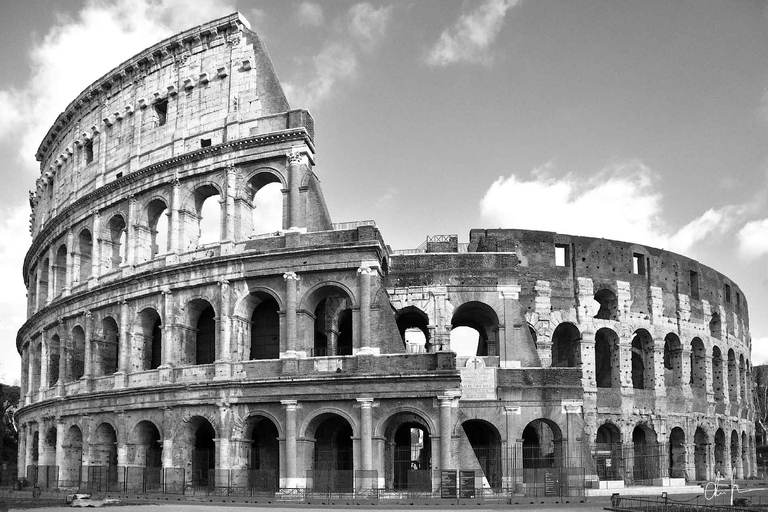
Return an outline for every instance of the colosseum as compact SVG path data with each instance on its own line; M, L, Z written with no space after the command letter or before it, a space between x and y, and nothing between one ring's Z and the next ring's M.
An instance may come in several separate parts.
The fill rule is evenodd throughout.
M747 300L738 285L719 272L684 256L632 243L520 229L473 229L466 244L453 235L430 236L415 250L391 250L373 221L333 223L315 171L314 121L308 111L290 108L263 43L238 12L173 36L145 50L101 77L72 101L46 134L36 155L42 172L30 197L32 242L22 268L28 292L28 318L16 337L22 366L22 406L16 415L20 433L19 478L37 486L133 492L264 494L355 492L379 496L416 492L439 496L581 496L643 486L673 490L691 482L756 474ZM261 234L256 227L258 193L272 184L282 201L282 230Z

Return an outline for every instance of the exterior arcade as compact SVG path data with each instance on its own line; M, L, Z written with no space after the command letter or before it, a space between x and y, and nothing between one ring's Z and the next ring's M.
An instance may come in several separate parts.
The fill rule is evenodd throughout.
M237 12L166 39L126 61L83 91L58 118L38 148L41 175L30 197L32 242L22 268L28 291L28 318L16 337L22 366L22 406L16 416L19 427L19 477L46 487L178 492L224 487L263 492L316 491L439 492L444 470L474 471L475 486L487 495L577 495L639 485L673 487L721 475L743 478L756 474L747 300L736 283L716 271L678 254L629 243L525 230L471 230L469 244L459 244L455 236L429 237L418 250L391 251L373 221L333 224L315 173L314 123L309 112L289 107L263 43ZM273 183L282 197L282 230L264 234L254 232L255 197ZM461 331L479 339L471 354L456 353Z

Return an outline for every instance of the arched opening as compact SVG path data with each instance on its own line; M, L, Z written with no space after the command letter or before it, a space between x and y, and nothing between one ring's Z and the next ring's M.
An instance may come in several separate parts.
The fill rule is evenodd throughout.
M460 305L454 311L451 323L452 330L461 327L468 327L473 329L479 333L479 339L476 356L498 356L498 317L495 311L489 305L476 301L471 301Z
M279 358L280 348L280 334L279 307L275 299L270 296L261 301L255 308L251 317L251 335L250 360L271 359L275 359Z
M317 356L346 355L353 355L353 336L352 302L347 293L339 287L328 285L313 292L308 304L314 304L313 312L314 312L313 327L314 337L312 355Z
M351 492L353 488L353 463L352 428L344 418L331 414L327 414L315 430L314 461L314 469L311 473L312 487L313 491L330 492Z
M59 336L55 333L49 341L48 354L48 381L47 386L50 387L54 386L58 382L60 377L59 373L60 363L60 359L63 355L63 352Z
M477 329L466 326L460 326L451 330L450 335L450 349L460 357L474 357L481 348L480 340L481 334Z
M581 367L581 342L582 338L581 334L576 326L569 322L565 322L558 325L552 336L552 367Z
M51 427L43 432L43 443L41 457L41 466L46 466L44 471L38 471L38 482L40 482L40 487L47 488L56 486L56 479L60 468L56 467L56 460L57 432L56 427Z
M134 370L141 371L156 369L162 364L162 329L160 316L156 310L152 308L146 308L139 313L133 335L133 346L140 347L139 359Z
M634 485L650 484L654 479L659 477L659 465L662 460L662 456L655 431L651 428L645 425L639 425L634 428L632 435L633 449L633 470L632 474L634 481Z
M740 470L741 454L739 434L736 430L732 430L730 438L730 465L731 473L733 478L743 478Z
M713 347L712 364L712 371L713 389L716 400L721 402L724 400L725 392L723 384L723 357L718 346Z
M192 339L188 339L186 344L186 355L185 359L188 364L200 365L213 363L216 358L216 326L215 311L209 302L203 299L195 299L187 305L189 325L193 327L191 334Z
M166 203L159 199L155 199L148 204L147 211L147 216L150 240L149 241L150 259L167 253L169 246L169 227Z
M249 418L249 427L251 431L250 440L252 441L249 462L249 475L248 482L250 487L257 491L270 492L276 491L279 487L280 450L279 445L279 436L277 428L271 420L262 416Z
M428 492L432 490L431 475L432 462L431 457L432 452L431 439L427 423L422 417L417 414L409 412L400 412L389 419L385 431L385 483L387 489L419 491L424 491Z
M599 305L598 311L594 318L606 320L618 320L618 299L615 293L608 289L601 289L594 295L594 299Z
M57 250L55 263L54 286L54 298L62 294L64 290L67 270L67 248L65 245L61 245Z
M752 474L749 453L749 444L747 434L743 431L741 435L741 453L740 453L743 472L742 478L750 478L753 476Z
M537 419L527 424L522 433L522 446L524 481L540 481L541 479L536 479L536 475L527 470L532 470L544 468L562 467L563 448L562 437L559 427L548 419Z
M110 255L110 267L113 271L119 269L121 263L125 261L125 254L127 247L127 236L126 223L121 215L115 215L110 220L108 224L109 234L109 239L105 242L109 245L104 249L110 249L106 252Z
M117 322L111 317L105 317L102 322L102 339L97 341L95 348L97 364L95 366L96 376L110 375L116 372L118 368L118 354L119 334Z
M697 427L694 437L694 453L695 475L696 480L705 480L709 479L708 457L708 453L710 442L707 434L701 427Z
M712 317L710 321L709 326L710 336L714 338L720 339L722 331L720 315L717 313L713 313Z
M33 400L41 386L41 373L42 365L46 363L40 359L42 344L38 339L38 341L30 345L30 357L35 363L32 365L30 378L32 383L32 398Z
M744 356L740 354L739 359L739 383L741 391L741 396L742 402L750 403L752 398L750 394L750 387L749 383L752 381L747 379L747 371Z
M729 397L731 402L734 403L738 401L739 391L739 375L737 361L733 349L728 349L728 383Z
M685 464L686 460L685 451L685 433L680 427L676 427L671 430L669 441L669 478L686 478Z
M408 352L416 352L429 351L431 345L430 342L429 322L428 317L422 310L414 306L408 306L396 312L395 316L398 329ZM423 334L421 336L417 335L419 331ZM423 346L423 350L419 349Z
M621 388L620 373L620 368L619 341L618 336L613 330L606 328L600 328L595 335L595 371L596 383L598 388Z
M211 424L203 418L197 417L190 423L193 434L191 465L192 481L192 485L196 487L211 487L215 486L215 469L216 465L215 452L215 431Z
M668 333L665 338L664 353L664 366L665 370L664 381L666 387L679 387L682 383L682 364L683 360L682 345L678 336L673 333Z
M724 477L726 476L726 461L725 457L726 453L726 440L724 431L720 428L715 432L715 465L714 469L716 473Z
M85 356L85 334L83 328L79 326L75 326L71 331L72 347L72 353L69 359L71 367L69 369L66 381L74 381L79 379L84 376Z
M91 232L87 229L83 229L78 236L78 263L79 267L78 278L79 283L86 283L91 276L92 266L92 258L93 242Z
M195 190L195 204L198 221L198 229L197 246L213 243L218 243L221 239L222 228L221 197L218 190L211 185L205 185Z
M41 305L38 305L37 298L38 300L37 288L39 268L35 267L30 271L29 278L29 284L27 288L28 295L28 299L27 316L30 317L38 310Z
M654 347L654 342L649 332L644 329L638 329L633 336L631 348L632 356L632 378L633 388L638 389L654 389L655 380Z
M702 340L696 336L691 343L691 366L690 383L693 389L702 391L706 389L707 376L706 365L706 350Z
M489 423L478 420L469 420L461 424L469 444L468 448L463 442L464 438L460 438L459 447L459 456L463 468L475 470L477 474L483 477L483 487L499 490L502 486L502 451L501 438L497 429Z
M596 441L594 458L595 460L597 473L600 480L622 480L624 475L623 464L624 460L621 439L621 433L616 425L609 423L605 423L598 428L596 436Z
M138 423L134 429L134 435L136 446L134 463L140 467L143 467L145 476L144 480L147 490L158 489L162 487L161 482L163 445L161 436L157 427L154 423L145 420Z
M250 179L247 186L247 193L252 205L251 216L252 230L246 235L277 232L284 228L283 223L283 196L282 184L277 176L268 172L263 172L257 174Z
M39 450L39 431L35 431L32 437L31 458L31 463L36 466L40 463Z
M45 258L41 267L38 272L39 272L39 305L38 309L45 307L48 301L48 288L49 282L50 262L49 258Z
M109 423L102 423L96 428L95 432L90 441L90 456L91 460L88 469L88 480L92 490L102 492L116 488L118 477L117 442L117 437L114 429Z

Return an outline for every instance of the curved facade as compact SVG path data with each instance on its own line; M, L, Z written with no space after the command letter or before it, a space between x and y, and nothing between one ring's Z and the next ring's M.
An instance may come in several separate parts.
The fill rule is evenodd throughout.
M171 37L121 64L78 96L59 117L37 151L42 173L30 198L32 243L22 269L28 289L28 318L16 338L22 361L23 407L18 411L20 475L63 487L92 485L143 491L162 484L168 493L214 485L264 490L439 489L441 470L474 470L477 486L495 493L553 492L543 481L557 474L556 494L583 493L586 486L669 484L712 478L716 471L741 478L755 473L747 302L739 287L722 274L680 255L628 243L523 230L472 230L469 246L459 245L455 236L431 237L418 250L390 251L373 221L332 224L314 168L314 123L308 111L290 109L263 44L238 13ZM263 234L254 231L258 193L273 183L283 198L281 230ZM460 337L477 341L465 356L452 351Z

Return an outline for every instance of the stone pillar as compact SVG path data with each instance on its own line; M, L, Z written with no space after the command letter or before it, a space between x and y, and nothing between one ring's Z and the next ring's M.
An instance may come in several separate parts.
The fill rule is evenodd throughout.
M55 255L52 249L49 249L49 255L48 278L47 286L48 288L46 300L46 305L50 304L54 297L54 283L56 278L56 274Z
M40 385L39 389L40 395L39 399L44 400L44 393L48 386L48 360L49 342L46 337L46 333L43 329L41 332L41 342L40 365Z
M655 396L660 397L666 397L665 369L664 362L664 339L659 340L654 340L653 354L654 358L654 367L648 370L653 371Z
M26 467L28 463L28 453L27 449L28 439L28 428L27 424L21 424L18 431L19 437L17 457L17 478L22 480L26 475Z
M581 333L582 338L580 344L580 353L582 372L582 383L583 389L595 391L597 387L596 378L595 349L595 332L590 330L586 330Z
M170 288L165 288L161 291L162 297L162 317L161 321L162 337L162 343L161 366L175 366L178 362L178 358L175 357L178 351L174 348L173 309L173 294Z
M93 348L92 337L95 330L93 324L93 315L91 311L85 309L84 314L84 341L85 345L84 362L84 371L82 379L87 380L91 378L93 374Z
M180 182L178 177L174 177L171 183L172 187L170 212L169 216L170 232L170 245L169 254L177 254L180 252L182 232L181 226L180 203Z
M235 203L235 197L237 189L237 176L234 164L228 164L226 174L226 195L224 216L225 220L224 241L236 241L235 228L236 220Z
M56 417L56 434L55 461L58 471L59 479L66 478L62 469L65 465L66 459L65 461L66 454L64 448L65 431L64 428L64 421L62 417Z
M56 384L57 390L57 396L64 396L65 394L64 383L66 382L67 362L67 356L66 343L69 337L65 332L63 321L59 321L59 333L60 331L59 344L58 379Z
M355 400L359 403L361 411L361 432L360 436L361 456L361 465L363 470L373 470L372 439L372 414L373 398L358 398Z
M286 418L285 429L285 480L281 479L280 488L295 488L299 487L298 471L297 464L298 455L297 450L297 414L298 404L296 400L281 400L281 404L285 407Z
M288 161L289 189L289 202L290 206L289 217L289 229L294 230L299 230L306 227L302 222L301 217L300 186L303 175L304 166L307 165L308 160L306 154L300 151L295 150L287 155Z
M63 296L67 296L71 294L72 285L74 269L74 257L75 253L74 246L74 234L72 228L70 227L67 232L67 248L66 261L65 282L63 288Z
M28 375L25 401L23 403L27 405L33 402L39 389L33 389L34 383L35 364L41 366L41 361L39 358L40 354L37 353L31 341L30 340L29 351L29 356L27 361L28 367ZM41 349L42 347L42 338L41 340Z
M449 395L438 397L440 408L440 469L444 470L449 469L453 469L454 465L451 457L452 451L452 436L451 432L452 424L452 408L453 396Z
M230 314L231 304L230 287L229 282L225 280L219 281L220 291L219 318L219 345L216 360L228 362L231 360L231 331Z
M689 345L684 345L684 349L681 349L681 381L679 384L685 396L691 396L692 392L691 387L691 376L693 370L691 366L691 356L692 352Z
M130 195L129 199L128 216L126 224L126 242L127 246L125 252L125 259L122 263L132 267L137 264L137 258L136 256L138 247L136 246L137 242L140 238L138 235L139 227L136 223L137 216L136 207L137 201L135 195Z
M129 331L130 325L129 318L129 307L126 300L122 300L120 303L120 321L119 344L119 372L127 375L130 371L130 356L131 352L130 347L130 335Z
M286 285L286 327L285 342L281 344L281 357L297 357L297 292L299 277L295 272L288 272L283 275Z
M357 352L372 353L375 351L371 343L371 325L370 318L371 314L370 305L371 283L372 276L376 272L375 268L365 265L358 269L359 279L359 291L360 295L359 306L359 313L360 325L359 327L356 346Z
M29 360L31 356L32 346L31 341L28 341L25 346L22 347L21 362L20 398L20 406L23 407L26 403L26 396L28 392L30 373Z
M92 253L91 268L91 280L95 282L98 278L100 276L102 263L101 256L101 221L100 214L96 209L93 213Z

